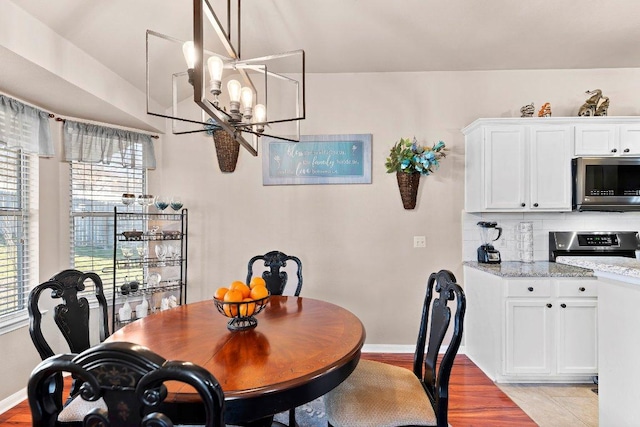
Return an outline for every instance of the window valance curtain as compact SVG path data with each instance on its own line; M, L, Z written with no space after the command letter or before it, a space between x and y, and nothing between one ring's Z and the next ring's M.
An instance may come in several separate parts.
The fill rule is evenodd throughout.
M121 163L123 167L141 167L153 170L156 166L156 162L153 144L150 135L119 129L92 124L66 120L63 129L63 136L66 161L77 161L91 163L101 163L105 164L116 163ZM136 158L133 144L141 144L143 148L142 165Z
M0 142L7 144L8 147L21 149L28 153L36 153L43 157L50 157L54 156L54 148L49 123L49 113L22 103L16 100L0 94Z

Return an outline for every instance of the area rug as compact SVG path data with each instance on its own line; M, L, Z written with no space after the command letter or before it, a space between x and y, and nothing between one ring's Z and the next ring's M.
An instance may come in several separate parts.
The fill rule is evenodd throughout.
M327 423L324 403L322 397L296 408L296 422L299 427L326 427ZM274 421L279 422L288 427L289 419L289 412L287 411L274 415ZM238 427L233 425L226 425L226 427Z
M327 423L324 403L322 397L296 408L296 421L299 427L326 427ZM275 415L274 420L282 423L288 426L289 415L288 411Z

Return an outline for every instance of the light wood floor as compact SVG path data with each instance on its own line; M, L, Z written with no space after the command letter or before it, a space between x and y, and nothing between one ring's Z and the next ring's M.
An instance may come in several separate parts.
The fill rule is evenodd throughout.
M458 355L454 364L450 381L449 424L453 427L464 427L468 426L481 427L492 427L511 426L524 427L537 425L525 413L478 368L465 355ZM12 409L0 415L0 426L17 426L26 427L31 425L31 418L27 402L23 402ZM377 360L383 362L405 367L411 369L413 358L412 354L381 354L367 353L362 355L363 359Z
M593 384L501 384L497 386L503 391L516 403L541 427L555 427L559 426L582 427L598 427L598 395L592 391L597 387Z

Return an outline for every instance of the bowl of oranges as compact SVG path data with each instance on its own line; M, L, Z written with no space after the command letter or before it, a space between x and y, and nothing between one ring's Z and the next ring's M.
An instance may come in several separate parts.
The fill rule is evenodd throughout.
M213 298L215 306L219 312L230 319L227 325L228 330L234 331L251 329L257 327L257 321L254 316L261 312L266 306L270 295L263 277L254 277L248 285L241 281L235 281L228 287L222 287L217 289Z

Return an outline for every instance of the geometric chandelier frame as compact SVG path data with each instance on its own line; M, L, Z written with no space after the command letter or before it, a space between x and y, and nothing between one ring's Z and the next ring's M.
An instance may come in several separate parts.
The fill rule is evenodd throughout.
M172 130L174 134L180 134L221 129L228 133L254 156L258 155L258 139L261 135L297 142L300 138L300 121L305 119L305 55L303 49L249 59L240 58L241 10L240 0L236 0L235 8L232 12L232 0L227 0L226 29L218 18L208 0L193 0L193 41L183 41L147 29L147 114L173 119ZM166 57L166 51L176 52L178 45L187 57L185 45L192 42L192 65L186 65L171 69L171 111L151 111L150 72L157 72L150 63L151 44L158 41L173 45L158 56ZM249 98L255 100L255 106L251 100L247 106L243 97L240 113L237 101L234 108L231 85L228 91L221 88L223 79L235 80L238 88L242 85L242 91L250 92ZM193 100L199 108L197 114L192 107L184 107L184 96L193 89ZM198 128L176 129L175 120L198 125ZM215 78L211 60L220 64L220 75ZM232 24L236 24L237 40L234 47L231 37ZM220 104L229 97L230 110ZM207 74L211 74L210 87L207 86ZM267 111L261 115L256 111L260 107ZM234 11L237 16L235 22L231 19Z

